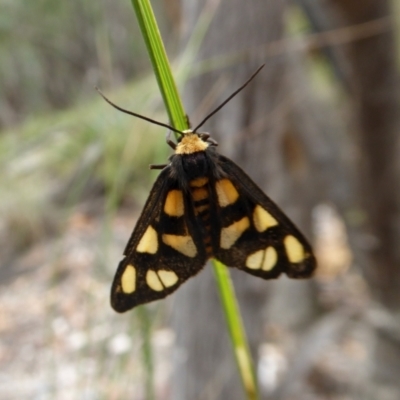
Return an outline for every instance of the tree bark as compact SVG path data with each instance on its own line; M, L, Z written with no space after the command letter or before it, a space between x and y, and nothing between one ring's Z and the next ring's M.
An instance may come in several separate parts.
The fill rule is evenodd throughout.
M366 271L369 283L376 296L385 306L398 311L400 306L400 191L396 190L400 180L400 169L399 156L400 142L399 138L400 124L399 103L400 89L399 78L396 65L396 53L393 22L390 18L391 12L389 1L367 1L363 2L343 0L331 0L332 5L337 7L341 14L343 24L350 25L388 17L388 29L383 33L351 43L346 49L351 67L351 91L355 104L355 116L359 131L360 154L358 159L361 178L361 197L367 214L369 229L374 238L368 249L373 261L372 266Z
M358 150L356 161L359 179L358 192L365 216L364 231L369 233L360 246L366 255L362 266L374 299L392 312L391 326L396 326L395 331L400 333L400 322L398 318L400 307L400 194L399 186L400 178L400 115L399 111L400 99L400 85L396 62L396 52L393 15L389 1L328 0L319 2L325 9L325 14L336 15L330 21L328 29L353 26L374 21L382 21L386 23L386 30L352 42L337 49L346 56L346 68L342 69L353 104L353 122L357 132ZM400 382L398 378L398 372L400 368L400 343L397 335L388 335L386 330L375 327L375 350L373 356L373 373L370 380L365 385L372 398L381 398L396 399L400 397Z
M400 309L400 194L399 186L400 178L400 120L399 105L400 87L396 61L396 52L394 30L394 22L390 19L391 13L389 1L368 1L364 2L337 0L332 2L341 12L345 23L350 24L388 17L388 30L379 35L351 44L348 49L349 58L352 68L352 92L355 101L356 119L359 129L360 156L361 194L367 215L369 228L374 240L368 249L372 262L365 274L376 299L398 316ZM373 383L373 391L377 397L387 396L394 399L400 397L400 383L398 377L400 366L400 343L377 331ZM397 316L397 325L399 330L400 322Z
M265 69L248 88L207 123L206 127L220 143L219 150L239 163L260 186L307 232L310 228L310 211L317 201L332 200L343 213L359 204L354 193L359 190L359 198L364 207L369 233L354 251L370 255L356 258L363 265L368 283L376 299L392 311L398 311L400 292L400 245L400 191L396 189L400 179L399 106L399 84L396 70L393 28L390 24L390 9L387 1L325 0L318 2L318 13L311 9L321 31L344 27L388 17L388 30L356 40L326 53L336 68L336 74L354 101L354 120L357 127L359 148L354 164L346 164L342 154L349 146L336 140L336 132L342 131L340 122L332 123L307 92L306 78L296 57L279 56L265 57L266 53L250 51L250 48L282 39L285 2L253 0L244 4L238 0L221 2L198 55L199 61L218 55L248 51L245 61L193 79L186 90L186 102L191 110L201 104L213 87L228 80L219 102L243 83L259 64L266 62ZM211 271L207 267L204 272L184 286L176 295L172 321L177 333L177 353L173 392L173 399L239 399L243 396ZM310 282L299 283L285 279L268 283L249 277L237 270L232 273L253 355L263 339L263 316L298 332L310 321L317 319ZM361 393L377 398L385 395L397 399L400 392L397 372L400 368L399 342L382 336L383 329L377 329L374 382L366 384ZM185 20L188 27L193 26L204 4L187 0L183 2ZM282 386L277 394L281 398L290 398L297 383L291 382L287 389ZM357 188L354 182L353 165L358 166L360 182ZM308 379L304 367L297 379ZM296 398L306 397L305 393L296 392Z
M291 163L287 148L288 137L295 139L294 147L298 148L298 136L291 130L288 116L291 110L287 101L288 83L285 56L268 57L262 52L249 51L243 62L205 74L191 81L186 89L185 104L192 110L201 104L217 82L227 82L218 100L207 106L211 110L245 81L259 65L266 63L265 67L253 82L203 127L219 142L219 151L236 161L294 220L309 229L311 203L307 193L309 168L305 155L300 173ZM175 297L172 315L172 324L176 332L176 358L172 399L243 399L243 394L225 323L211 270L208 266L202 273L179 290ZM233 0L221 2L212 21L198 55L200 61L214 56L238 53L282 39L284 32L284 20L285 2L281 0L254 0L248 1ZM315 305L310 300L310 282L291 282L283 278L274 293L285 293L269 312L265 310L265 305L270 296L271 289L278 283L266 282L247 275L240 271L232 270L232 275L252 353L257 364L258 346L263 342L264 313L286 320L285 324L301 326L301 321L307 320ZM206 2L185 0L183 4L186 26L192 27ZM297 190L302 182L307 185L302 191ZM282 308L289 310L286 314L282 313Z

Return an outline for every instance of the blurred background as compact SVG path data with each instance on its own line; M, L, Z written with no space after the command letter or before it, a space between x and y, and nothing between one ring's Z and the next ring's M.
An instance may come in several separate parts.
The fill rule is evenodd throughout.
M267 65L253 83L203 127L219 142L219 151L235 160L295 222L313 243L319 264L316 276L310 281L295 281L282 277L276 281L263 281L235 270L232 275L254 358L262 399L330 400L367 399L398 400L400 396L400 183L399 41L400 2L396 0L247 0L164 0L153 5L185 106L194 124L241 84L263 63ZM0 0L0 194L0 399L66 399L203 400L244 398L212 273L209 267L167 299L118 316L109 305L110 285L128 239L157 173L148 169L149 163L164 163L170 153L162 129L115 111L98 96L93 87L97 84L116 104L161 121L168 121L130 2L71 0L67 2Z

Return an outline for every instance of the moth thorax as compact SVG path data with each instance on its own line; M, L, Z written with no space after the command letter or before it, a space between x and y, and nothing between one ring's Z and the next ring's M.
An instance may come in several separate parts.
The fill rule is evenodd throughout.
M190 131L185 131L185 133L181 140L177 145L175 152L177 154L190 154L198 152L205 151L209 145L209 144L201 139L197 134Z
M188 180L210 175L210 162L205 151L196 151L198 152L184 154L180 155L181 164L185 175Z

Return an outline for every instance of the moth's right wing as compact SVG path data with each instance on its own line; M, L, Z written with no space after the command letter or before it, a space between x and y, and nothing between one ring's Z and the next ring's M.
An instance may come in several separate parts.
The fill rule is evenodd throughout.
M159 175L151 191L142 213L133 232L124 252L125 257L119 264L111 289L111 304L115 311L124 312L138 305L164 298L175 290L185 281L199 272L206 262L206 255L200 231L196 228L194 211L188 197L179 187L179 182L171 172L172 167L168 166Z

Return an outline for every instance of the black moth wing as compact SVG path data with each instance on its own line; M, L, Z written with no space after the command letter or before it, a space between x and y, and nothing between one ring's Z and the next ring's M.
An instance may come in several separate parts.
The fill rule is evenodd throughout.
M170 164L160 174L157 179L125 249L123 259L119 264L111 289L111 305L116 312L124 312L138 305L164 298L178 288L181 284L201 270L207 260L202 240L194 222L194 211L188 200L188 196L181 196L184 203L184 215L177 217L171 217L163 210L166 199L171 190L179 189L179 182ZM197 254L188 256L163 243L164 234L184 236L192 239ZM142 239L147 235L146 240Z
M231 267L235 267L253 275L266 279L276 278L283 272L292 278L307 278L311 276L316 267L316 261L309 243L293 223L279 208L251 179L245 172L232 161L222 155L218 155L218 166L232 183L240 195L236 202L225 207L220 207L219 212L221 224L225 227L247 216L250 225L230 248L226 249L220 247L214 256L226 265ZM254 215L257 205L266 210L277 223L260 233L255 226ZM289 258L287 244L293 245L293 241L303 249L303 255L293 263ZM267 256L265 252L266 248L272 248L268 254L269 260L263 265L268 268L255 268L249 260L256 260L255 265L262 265Z

